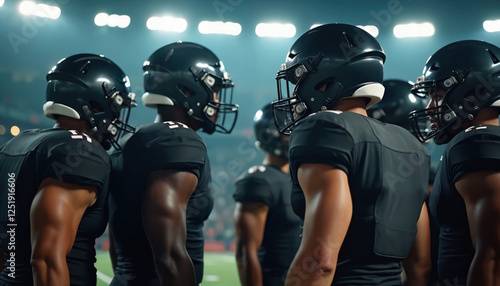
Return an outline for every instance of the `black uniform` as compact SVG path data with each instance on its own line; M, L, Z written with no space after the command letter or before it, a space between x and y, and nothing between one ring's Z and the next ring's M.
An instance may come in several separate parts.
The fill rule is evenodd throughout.
M478 126L459 133L447 145L438 170L430 200L431 213L436 219L440 227L438 262L438 275L440 282L444 285L465 285L469 268L475 253L471 239L465 204L461 196L455 188L455 183L460 176L472 172L487 170L500 172L500 126Z
M302 120L292 132L290 144L290 157L291 171L294 187L292 194L292 205L296 214L304 219L305 207L305 199L298 183L297 174L298 167L303 163L318 163L327 164L347 172L353 205L353 213L349 228L339 254L333 285L401 285L401 270L400 263L408 254L411 248L417 231L416 226L424 201L428 195L428 181L430 157L420 143L406 130L398 126L382 123L374 119L350 112L325 111L314 114Z
M32 201L36 194L40 184L45 178L52 177L63 181L80 185L95 186L99 189L98 198L94 205L86 210L79 225L73 247L66 258L69 270L71 285L96 285L95 252L95 240L104 232L107 222L107 189L110 167L109 157L99 143L84 134L73 130L57 129L29 130L22 133L0 148L0 176L1 180L0 189L0 245L5 254L6 263L0 278L0 285L32 285L32 269L30 263L31 254L30 231L30 209Z
M258 251L258 255L262 270L263 278L263 285L284 285L284 281L286 277L286 273L296 253L300 244L300 220L292 211L290 198L291 194L290 181L290 176L271 164L262 166L255 166L251 168L239 178L235 184L235 192L233 196L236 202L261 202L266 204L269 208L267 216L262 244Z
M150 124L138 128L135 134L124 136L119 142L123 149L122 153L115 150L111 153L112 169L110 192L110 230L118 257L117 266L112 285L158 285L158 281L151 248L144 230L141 217L141 207L142 197L146 187L147 177L152 171L170 169L190 172L198 176L198 184L189 201L186 212L187 228L187 236L186 247L195 268L197 282L201 283L203 275L203 249L204 245L203 224L211 212L213 205L210 188L211 175L206 147L203 141L194 130L181 123L168 122Z

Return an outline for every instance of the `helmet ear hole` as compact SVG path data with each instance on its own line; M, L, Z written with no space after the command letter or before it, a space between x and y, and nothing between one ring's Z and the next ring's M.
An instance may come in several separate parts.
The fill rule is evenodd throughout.
M89 103L90 106L92 111L95 113L103 112L104 110L104 108L97 102L93 100L90 100Z
M335 79L336 78L327 78L318 83L314 88L316 90L324 93L325 91L329 89L330 86L334 83Z
M196 94L197 93L193 90L187 87L182 85L178 85L178 89L182 91L183 94L189 97L190 96L195 96Z

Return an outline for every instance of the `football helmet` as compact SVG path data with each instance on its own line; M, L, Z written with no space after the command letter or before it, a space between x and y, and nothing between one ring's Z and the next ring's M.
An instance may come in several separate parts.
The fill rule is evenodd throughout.
M90 127L91 135L99 140L107 150L112 145L117 146L116 141L122 130L132 132L134 128L127 124L131 106L136 106L135 94L131 93L130 81L121 68L109 59L101 55L89 54L75 54L59 61L47 74L46 102L43 107L45 116L56 120L58 116L66 116L72 118L84 120Z
M230 133L234 127L237 118L238 106L232 103L232 96L234 84L225 70L224 65L215 54L205 47L198 44L187 42L177 42L165 46L155 51L143 65L144 75L144 86L145 92L142 99L145 106L154 108L158 105L176 105L184 109L188 115L203 123L203 132L210 134L214 132ZM214 97L214 92L218 90L218 100Z
M413 85L411 82L397 79L384 80L383 84L385 89L383 97L381 101L367 109L367 114L371 117L386 123L394 124L402 127L406 129L416 136L413 129L409 116L410 112L426 108L427 104L426 98L418 97L411 93L411 89ZM428 131L428 124L421 122L419 129L423 132Z
M286 58L286 62L282 64L276 76L278 88L278 100L273 103L273 109L275 120L280 132L289 133L297 121L312 113L329 109L345 97L363 97L367 99L367 107L377 103L383 96L384 88L382 84L383 80L383 65L386 57L382 48L375 38L362 29L352 25L335 23L323 25L310 30L297 39L291 48ZM291 85L293 86L293 92L290 91Z
M420 141L424 142L433 137L436 144L443 144L449 142L454 135L466 127L465 123L468 123L475 119L478 113L482 108L490 106L500 106L500 48L487 42L474 40L466 40L449 44L440 49L429 58L423 70L423 74L412 87L412 92L416 95L424 97L432 94L435 98L438 90L444 91L444 96L435 102L434 106L429 108L415 111L410 114L410 118ZM434 122L430 131L426 133L418 132L419 121L429 121L430 117Z
M281 138L289 135L284 135L279 132L276 126L274 121L272 107L271 103L264 105L260 110L259 109L256 113L254 117L254 131L256 139L255 145L259 149L263 150L276 156L284 160L288 161L288 140Z

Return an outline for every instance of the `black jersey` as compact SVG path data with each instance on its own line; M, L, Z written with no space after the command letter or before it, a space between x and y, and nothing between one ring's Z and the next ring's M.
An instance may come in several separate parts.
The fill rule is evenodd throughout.
M424 201L428 195L428 181L430 158L421 144L406 130L398 126L382 123L374 119L350 112L327 111L314 114L302 120L292 132L289 151L290 157L291 173L293 181L292 204L294 211L303 219L305 211L305 199L297 179L297 170L301 163L318 163L327 164L345 171L348 177L353 206L353 213L349 228L339 254L337 267L332 285L401 285L400 263L408 254L412 246L417 230L416 226Z
M258 252L258 255L262 270L264 283L267 277L273 277L284 278L291 263L300 244L300 220L293 212L290 199L291 193L290 176L275 166L271 165L263 165L261 166L253 166L246 172L239 177L235 184L235 192L233 196L236 202L261 202L266 204L269 208L266 220L262 244ZM283 278L278 286L284 284Z
M111 154L112 170L109 202L110 206L110 229L115 248L118 256L117 267L112 285L144 285L153 281L157 281L157 277L151 249L143 227L141 216L141 203L143 194L146 188L147 177L152 171L170 169L190 172L198 176L198 184L189 201L186 212L187 228L187 235L186 248L194 265L198 283L201 283L203 275L203 249L204 245L203 230L203 224L211 212L213 205L210 188L211 176L206 147L203 141L195 131L189 128L185 124L168 121L167 122L150 124L138 128L135 134L125 136L119 141L122 151L113 150Z
M471 239L465 204L461 196L455 188L455 183L460 176L472 172L488 170L500 172L500 126L478 126L467 129L456 135L447 145L438 170L430 200L431 213L436 219L440 227L438 259L438 277L442 284L466 285L467 273L475 253Z
M73 130L57 129L31 130L23 132L0 148L0 177L2 181L0 185L0 247L5 253L6 264L0 278L0 285L32 285L32 269L30 264L31 254L30 229L30 209L32 201L38 190L40 184L45 178L52 177L62 181L81 185L94 186L98 187L99 191L96 203L85 211L77 231L74 244L66 259L69 270L71 285L96 285L95 252L95 239L104 233L107 222L107 189L110 167L109 157L100 144L86 135Z

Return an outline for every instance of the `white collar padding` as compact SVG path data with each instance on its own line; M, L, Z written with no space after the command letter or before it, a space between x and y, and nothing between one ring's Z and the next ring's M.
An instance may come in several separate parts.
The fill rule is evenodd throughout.
M60 104L61 103L56 103L52 101L47 101L43 106L44 115L49 118L55 119L54 115L60 115L65 116L76 119L80 119L80 115L72 108L66 105Z
M366 108L367 108L377 103L381 100L382 100L384 94L385 88L382 84L378 83L375 83L371 84L365 85L359 88L353 93L352 97L366 97L370 99L370 101L367 105Z
M155 108L159 105L166 105L173 106L174 104L172 100L168 97L167 96L153 93L145 92L142 97L142 101L143 103L146 107Z

